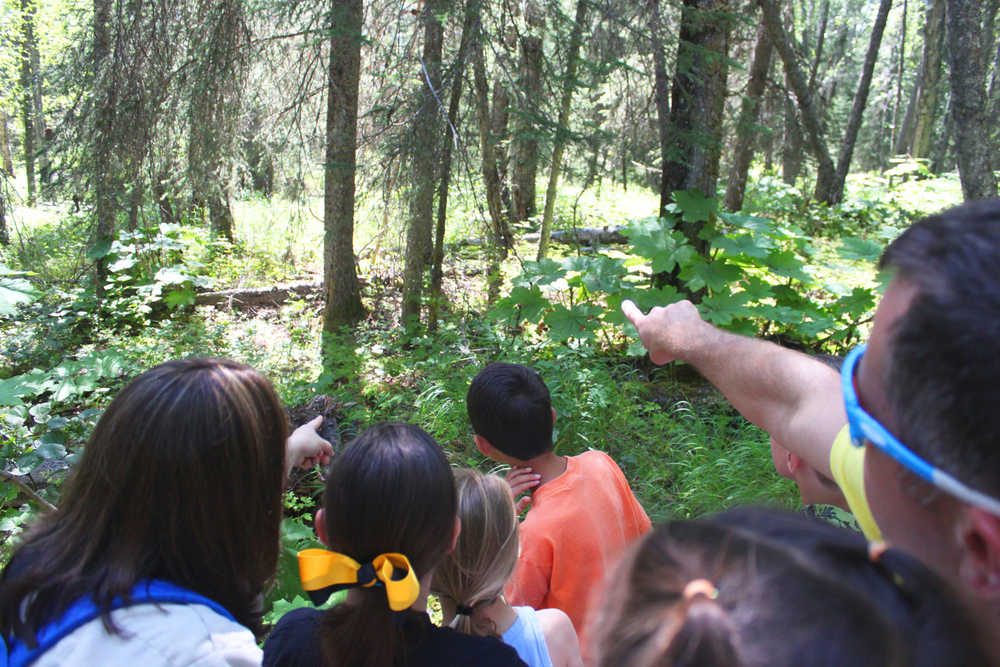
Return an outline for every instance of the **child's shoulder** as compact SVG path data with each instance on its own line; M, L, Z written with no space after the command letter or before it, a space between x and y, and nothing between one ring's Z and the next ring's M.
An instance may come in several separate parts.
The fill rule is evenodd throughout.
M579 474L586 476L614 476L616 478L622 474L621 470L617 463L604 451L592 449L569 458L574 460Z

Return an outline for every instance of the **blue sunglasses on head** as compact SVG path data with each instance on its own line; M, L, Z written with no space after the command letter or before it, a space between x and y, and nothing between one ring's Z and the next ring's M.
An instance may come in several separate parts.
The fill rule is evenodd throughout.
M859 345L848 354L841 369L842 392L846 410L851 441L853 445L860 447L869 442L890 457L926 481L958 498L1000 517L1000 500L970 488L950 475L936 468L918 456L899 441L878 421L861 407L855 390L854 379L856 368L866 349L866 345Z

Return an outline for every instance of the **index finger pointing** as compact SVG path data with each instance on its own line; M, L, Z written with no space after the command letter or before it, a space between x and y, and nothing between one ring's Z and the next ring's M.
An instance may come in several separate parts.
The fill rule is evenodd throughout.
M633 325L637 326L637 323L645 316L632 300L627 299L622 301L621 306L621 310L626 317Z

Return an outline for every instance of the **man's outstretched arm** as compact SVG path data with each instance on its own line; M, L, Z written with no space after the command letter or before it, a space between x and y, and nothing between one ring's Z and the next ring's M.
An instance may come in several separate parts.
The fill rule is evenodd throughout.
M622 302L623 313L635 326L654 364L664 364L674 360L690 363L728 398L734 407L751 422L764 430L822 474L830 476L830 451L836 435L847 422L840 391L839 375L830 367L806 355L769 342L725 332L702 320L695 306L686 300L653 309L645 316L631 300Z

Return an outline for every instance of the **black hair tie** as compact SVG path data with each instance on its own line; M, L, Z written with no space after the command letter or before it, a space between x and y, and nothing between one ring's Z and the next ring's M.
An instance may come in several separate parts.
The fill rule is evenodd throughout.
M474 613L474 609L472 606L462 605L456 605L456 614L459 615L470 616Z

